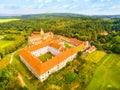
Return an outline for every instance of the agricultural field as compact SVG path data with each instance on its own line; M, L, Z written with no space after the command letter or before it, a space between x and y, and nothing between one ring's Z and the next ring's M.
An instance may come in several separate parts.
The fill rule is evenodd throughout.
M0 69L4 68L5 67L9 64L10 59L10 55L7 55L6 57L1 60L0 61Z
M99 62L106 54L105 52L96 50L96 51L93 52L89 54L90 53L88 53L81 57L84 58L86 60L88 60L95 63Z
M10 45L14 43L14 41L6 40L0 40L0 48L3 48Z
M88 85L87 90L119 90L120 88L120 57L119 55L111 54L106 54L98 63L99 66L97 67L94 73L93 79L92 80L90 84ZM98 52L93 52L96 53ZM95 55L94 57L96 57Z
M12 21L21 20L19 19L0 19L0 23L10 22Z

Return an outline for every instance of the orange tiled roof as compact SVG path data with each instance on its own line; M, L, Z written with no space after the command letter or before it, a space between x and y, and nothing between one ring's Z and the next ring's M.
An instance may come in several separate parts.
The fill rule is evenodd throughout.
M69 49L60 54L51 59L46 62L42 63L41 67L41 71L40 74L42 74L48 71L52 68L57 65L61 62L68 58L70 56L74 54L75 53L77 52L73 49Z
M88 51L91 51L95 49L97 47L94 46L92 46L88 48Z
M41 61L37 58L30 54L31 53L26 50L28 49L24 49L19 52L20 54L25 60L32 68L36 73L40 75L46 72L58 64L66 59L70 56L74 54L75 52L76 54L76 50L72 49L69 49L60 54L49 60L43 63L41 63Z
M102 35L108 35L108 32L106 31L101 32Z
M70 42L74 45L77 45L85 43L84 42L76 39L74 38L70 38Z
M24 49L19 52L20 54L24 59L32 68L37 74L40 74L41 64L42 64L40 60L32 55L26 50L28 49Z
M40 34L40 32L36 31L35 31L31 34L36 35Z

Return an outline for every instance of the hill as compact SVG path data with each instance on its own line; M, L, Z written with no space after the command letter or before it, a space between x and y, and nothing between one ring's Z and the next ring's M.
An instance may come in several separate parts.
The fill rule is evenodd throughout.
M82 14L68 13L44 13L40 14L35 14L21 15L0 15L0 18L52 18L65 17L85 17L94 18L107 19L116 18L120 18L120 15L86 15Z

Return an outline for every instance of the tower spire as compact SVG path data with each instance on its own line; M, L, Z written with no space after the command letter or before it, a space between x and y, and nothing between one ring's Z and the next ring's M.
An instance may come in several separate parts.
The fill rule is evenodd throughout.
M44 33L43 29L41 28L40 34L43 35Z

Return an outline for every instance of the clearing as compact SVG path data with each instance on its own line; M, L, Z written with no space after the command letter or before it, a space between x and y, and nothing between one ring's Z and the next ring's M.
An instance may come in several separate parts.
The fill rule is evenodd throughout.
M111 54L106 54L100 61L99 63L98 61L98 65L99 65L96 70L94 74L93 78L90 84L88 85L87 90L116 90L120 89L120 57L119 55ZM95 55L94 57L96 57Z
M21 20L19 19L0 19L0 23L10 22L12 21Z
M6 40L0 40L0 48L3 48L10 45L14 43L14 41Z
M86 60L92 61L92 62L96 63L100 61L106 54L106 53L102 51L97 50L91 53L88 53L85 55L81 57L84 58Z

